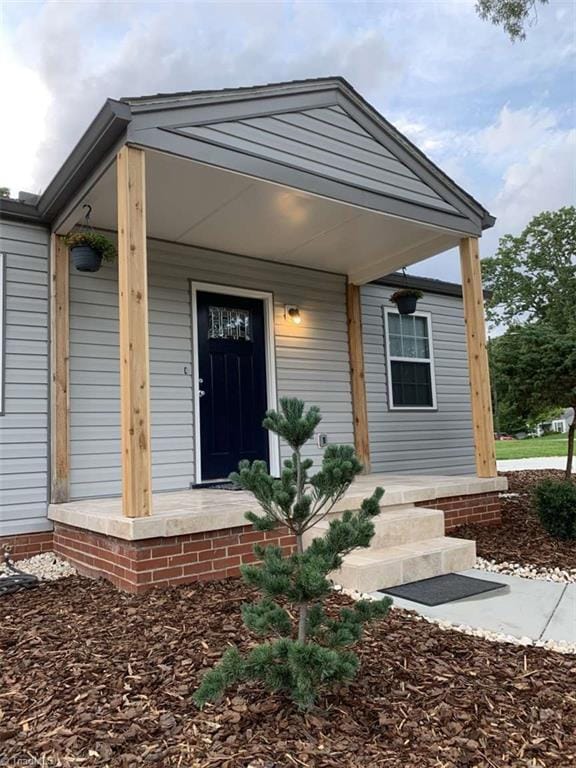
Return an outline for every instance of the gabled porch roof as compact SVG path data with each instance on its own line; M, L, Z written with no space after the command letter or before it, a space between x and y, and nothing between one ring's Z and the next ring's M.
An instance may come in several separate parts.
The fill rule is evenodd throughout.
M351 394L356 451L367 469L370 465L359 286L460 244L478 475L489 478L496 474L479 255L477 238L494 220L480 204L447 177L377 113L341 78L333 78L245 89L108 101L40 201L38 213L53 224L53 345L55 398L53 502L64 502L68 496L68 256L62 236L80 222L85 204L92 207L91 225L118 232L118 264L123 512L129 518L151 514L151 475L148 325L148 272L147 237L337 273L348 278L346 297Z
M116 230L116 150L126 143L146 150L147 234L152 237L344 274L354 283L364 283L458 245L462 236L477 236L495 221L485 209L451 180L356 93L341 77L257 87L130 98L108 102L39 202L40 211L56 217L55 230L63 234L81 220L83 203L92 205L92 224L105 229Z

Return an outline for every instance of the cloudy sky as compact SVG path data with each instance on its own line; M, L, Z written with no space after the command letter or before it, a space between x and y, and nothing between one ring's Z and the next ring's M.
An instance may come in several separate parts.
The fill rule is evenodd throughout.
M497 226L483 237L483 256L492 253L501 234L519 231L536 212L576 202L576 6L572 0L554 0L540 8L524 42L511 43L503 31L476 17L473 0L384 0L380 2L141 2L137 0L126 2L36 2L0 0L1 99L3 119L0 123L0 186L41 192L106 98L167 91L244 85L337 74L343 75L379 110L498 218ZM459 269L452 253L417 265L417 273L457 280Z

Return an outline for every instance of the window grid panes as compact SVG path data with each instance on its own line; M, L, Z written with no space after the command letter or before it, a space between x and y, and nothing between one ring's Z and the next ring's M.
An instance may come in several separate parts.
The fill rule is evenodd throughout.
M410 315L388 314L390 356L395 357L407 358L430 359L427 321L425 317Z
M434 408L433 380L428 318L420 315L403 315L393 312L387 312L387 352L390 363L390 394L392 408Z
M391 366L393 402L395 406L406 407L433 407L431 375L429 363L398 361L391 360Z
M210 339L251 341L251 320L250 311L241 309L212 306L210 305L208 315L208 338Z

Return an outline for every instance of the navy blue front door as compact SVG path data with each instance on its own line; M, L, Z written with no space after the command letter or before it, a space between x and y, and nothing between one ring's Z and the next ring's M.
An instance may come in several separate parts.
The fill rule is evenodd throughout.
M264 309L262 300L203 292L197 292L197 312L200 406L201 461L202 481L225 478L238 467L239 460L268 460L268 433L261 425L267 406L266 360L265 345Z

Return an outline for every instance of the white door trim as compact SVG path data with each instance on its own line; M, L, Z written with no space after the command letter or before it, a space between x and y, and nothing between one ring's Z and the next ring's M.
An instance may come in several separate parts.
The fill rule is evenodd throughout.
M263 301L264 317L267 402L267 409L277 409L277 383L275 347L274 312L274 298L272 292L260 291L233 286L191 281L191 296L193 363L194 419L195 477L196 484L202 482L201 458L200 401L198 346L197 291L225 294L235 296L259 299ZM279 438L269 431L269 449L270 473L278 478L280 474L280 453Z

